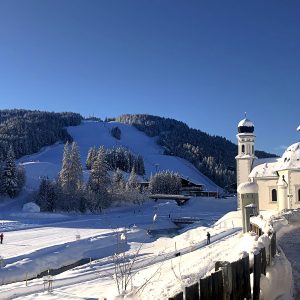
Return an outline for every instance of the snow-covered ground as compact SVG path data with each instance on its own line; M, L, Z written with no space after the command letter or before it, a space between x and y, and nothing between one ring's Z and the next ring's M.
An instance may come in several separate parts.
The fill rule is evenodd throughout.
M177 206L176 202L149 200L142 205L110 209L99 215L73 215L33 213L20 213L8 214L6 220L0 220L0 225L4 234L4 243L0 248L0 254L4 259L6 266L0 269L0 283L5 284L0 287L0 299L13 299L17 297L41 298L43 289L40 279L31 280L28 287L24 287L25 278L33 278L38 274L48 269L57 269L85 258L97 259L90 265L85 265L62 273L56 276L55 287L56 299L74 299L74 290L77 297L108 297L116 292L116 286L112 277L114 268L110 257L117 250L117 231L126 232L127 240L124 249L128 255L133 255L139 245L143 243L142 247L135 265L135 272L142 272L145 280L150 271L162 265L167 266L177 251L189 253L181 257L188 257L190 252L200 251L199 259L207 256L207 249L211 251L210 247L224 247L219 245L221 239L237 238L240 228L235 227L233 223L226 227L224 221L212 228L206 227L227 212L236 208L236 199L193 198L185 206ZM202 221L187 228L180 229L170 220L174 217L185 217L187 216L198 217ZM212 234L212 243L209 247L205 246L207 229ZM167 275L161 287L171 284ZM148 229L158 231L153 235L146 234ZM203 264L203 272L207 272L210 267ZM164 236L160 229L167 230L169 234ZM153 215L158 216L154 224ZM80 235L80 240L76 239L76 235ZM82 289L81 292L75 289Z
M106 148L112 148L117 146L121 146L125 147L135 154L143 155L146 172L145 177L149 178L151 174L155 174L156 170L172 170L178 172L186 178L205 185L206 190L211 190L215 191L221 189L199 171L189 162L179 157L163 155L164 149L156 143L156 138L150 138L133 126L115 122L84 122L80 125L66 128L78 145L80 150L82 163L84 167L89 148L93 146L98 147L102 145ZM55 178L60 170L63 153L63 144L56 144L51 146L43 148L39 153L22 157L19 161L26 171L27 181L26 185L27 189L37 189L41 178L46 176L49 178ZM117 125L121 130L121 139L117 140L110 134L110 130Z

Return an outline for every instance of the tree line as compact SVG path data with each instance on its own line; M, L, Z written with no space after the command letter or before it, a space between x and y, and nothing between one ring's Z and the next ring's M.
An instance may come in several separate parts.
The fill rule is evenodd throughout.
M151 137L158 136L158 142L165 150L165 154L178 156L187 160L194 164L196 168L213 181L220 186L225 188L236 183L236 166L235 157L237 153L237 145L223 137L210 135L197 129L190 128L184 123L173 119L143 114L131 115L127 114L118 117L113 120L132 125L144 132ZM261 151L256 151L257 158L271 157L275 157L275 155Z
M15 109L11 110L0 110L0 161L4 161L11 146L16 158L37 152L43 147L46 146L51 145L58 141L66 142L67 141L72 141L72 138L65 128L67 126L75 126L80 124L82 119L81 115L79 114L68 112L59 113L38 111L22 110Z
M105 154L106 161L108 165L110 170L115 170L119 169L128 173L133 169L139 175L143 176L145 173L144 161L142 156L140 155L135 156L127 149L123 147L117 147L110 149L106 149L102 146L97 151L96 147L91 147L88 152L88 155L86 161L86 167L89 171L91 169L94 162L97 158L98 151L103 151Z
M104 147L100 147L97 151L90 168L89 180L85 183L83 179L83 169L81 163L79 148L74 141L72 144L66 143L64 149L62 167L57 179L53 180L46 178L42 178L36 198L36 202L40 207L42 211L69 211L92 212L100 212L105 208L115 205L119 205L123 203L131 203L140 204L146 199L148 193L159 193L176 194L180 193L181 185L180 175L169 171L163 171L156 174L150 178L149 189L142 190L137 177L134 165L132 168L127 179L124 176L124 172L119 168L112 170L107 159L107 152Z

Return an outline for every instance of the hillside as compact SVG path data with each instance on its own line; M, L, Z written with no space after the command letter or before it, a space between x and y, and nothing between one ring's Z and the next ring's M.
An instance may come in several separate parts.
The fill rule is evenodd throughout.
M59 113L38 111L34 111L19 109L14 109L12 110L0 110L0 162L5 159L9 148L12 147L17 158L25 155L34 153L38 151L44 146L51 145L59 141L71 141L72 139L65 128L67 126L74 126L80 124L82 118L79 114L66 112L64 113Z
M89 148L93 146L99 147L103 145L106 148L112 148L118 146L123 146L135 154L139 154L143 156L145 165L145 177L149 177L158 170L172 170L178 172L184 176L196 182L204 184L207 190L215 190L220 188L195 168L190 162L176 156L164 155L164 148L156 143L157 139L149 137L134 127L130 125L114 122L84 122L80 126L75 126L67 127L68 132L79 146L82 164L85 165L85 162ZM55 178L60 170L63 153L63 144L56 144L45 148L41 151L35 154L22 157L19 161L26 171L27 177L27 188L32 189L36 189L40 181L40 178L46 176L50 178ZM115 139L110 132L112 128L117 126L121 129L121 140ZM89 171L84 171L87 177Z
M192 163L195 167L212 180L222 187L228 187L236 182L236 177L235 170L236 166L235 157L237 153L237 145L223 137L210 135L197 129L189 128L185 123L172 119L149 115L142 114L138 115L128 115L118 116L115 120L127 124L131 124L141 131L145 132L149 137L157 137L158 144L164 148L166 154L180 157ZM257 158L273 157L277 156L261 151L256 151Z

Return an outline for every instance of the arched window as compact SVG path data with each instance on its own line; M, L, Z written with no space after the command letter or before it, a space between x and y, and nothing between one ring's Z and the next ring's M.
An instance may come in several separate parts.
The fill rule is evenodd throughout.
M252 145L252 154L254 154L254 145Z
M272 201L275 202L277 201L277 193L276 189L272 189Z
M242 151L241 149L242 153L245 153L245 145L242 145Z

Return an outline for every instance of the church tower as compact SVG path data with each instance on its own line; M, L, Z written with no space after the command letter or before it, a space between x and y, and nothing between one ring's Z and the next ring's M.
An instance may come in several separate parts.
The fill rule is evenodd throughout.
M248 176L252 169L253 162L256 157L255 156L254 143L255 145L254 125L251 121L246 118L239 122L238 127L238 132L237 136L238 142L238 155L236 156L237 168L237 188L241 183L249 182ZM237 204L239 210L241 206L241 195L238 194L238 202Z

